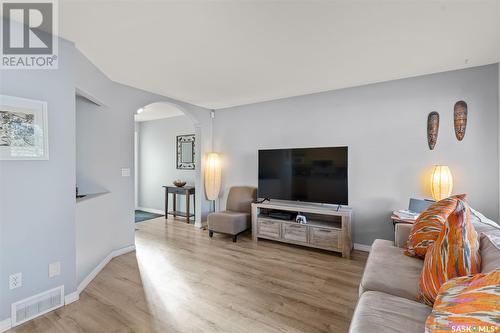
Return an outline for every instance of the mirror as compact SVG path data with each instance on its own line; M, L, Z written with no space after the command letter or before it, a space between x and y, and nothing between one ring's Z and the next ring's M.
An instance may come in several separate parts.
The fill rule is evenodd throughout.
M177 136L177 169L195 170L195 137L194 133L189 135L183 135Z
M193 161L193 143L182 143L181 146L181 162L184 163L192 163Z

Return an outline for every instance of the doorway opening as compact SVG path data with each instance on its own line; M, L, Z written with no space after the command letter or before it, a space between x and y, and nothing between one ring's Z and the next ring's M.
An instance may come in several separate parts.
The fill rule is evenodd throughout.
M198 187L196 173L199 167L196 157L196 147L199 143L194 122L179 106L166 102L156 102L144 106L137 110L135 117L134 149L135 179L135 205L136 209L135 222L139 223L158 218L165 218L165 213L169 219L195 224L197 207L195 198Z

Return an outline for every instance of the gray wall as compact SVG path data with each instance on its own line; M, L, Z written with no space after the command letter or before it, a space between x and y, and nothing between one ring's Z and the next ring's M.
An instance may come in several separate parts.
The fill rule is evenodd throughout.
M86 79L77 81L77 86L104 105L99 107L87 101L78 99L76 119L77 147L77 178L78 184L88 188L101 188L109 192L99 196L79 202L76 211L76 241L77 283L80 284L87 275L112 251L134 245L134 146L134 133L135 129L134 116L138 108L156 102L173 102L170 99L116 83L111 81L81 54L76 53L77 67L82 74L77 77ZM209 115L208 110L193 108L202 114L191 114L194 119L203 118L204 114ZM121 168L130 168L130 177L122 177ZM184 110L191 106L183 104Z
M173 180L180 179L186 181L188 185L195 185L195 177L196 175L194 170L181 170L176 168L176 136L190 134L194 134L195 129L192 120L186 116L178 116L168 118L138 123L139 134L138 138L139 150L138 148L139 167L138 192L139 207L161 210L164 210L164 193L162 185L172 185ZM185 211L185 201L183 196L178 196L178 210ZM191 206L191 212L194 212L194 206Z
M155 102L168 102L179 106L196 124L196 132L200 140L198 159L211 148L211 133L210 114L208 110L185 103L115 83L104 75L69 42L60 39L59 46L59 70L12 70L0 71L0 93L13 96L48 101L48 117L50 161L0 161L0 321L9 317L11 303L62 284L67 294L74 292L85 276L112 251L134 244L133 212L134 208L134 124L133 115L139 107ZM89 180L106 188L110 193L75 204L76 154L79 161L79 181L83 173ZM78 115L79 131L75 130L75 86L102 102L105 107L97 112L87 105L78 111L90 111ZM8 287L8 275L23 272L23 287L10 291ZM61 276L48 279L48 264L56 261L61 261ZM203 213L197 212L199 222L209 209L209 204L201 195L196 198L203 208ZM121 177L121 168L131 168L131 177ZM79 136L79 150L75 149L75 139L77 131ZM195 175L201 181L202 171Z
M122 100L116 98L116 93L123 89L120 85L110 82L106 89L101 89L101 96L104 106L100 107L81 99L77 99L76 112L76 181L81 192L107 191L107 193L77 202L76 211L76 244L77 280L78 284L109 254L114 250L134 245L133 216L133 175L133 110L127 104L127 100L132 105L139 92L125 87L128 92ZM121 168L131 168L131 177L121 177Z
M497 64L486 66L370 85L225 109L216 111L214 130L214 149L223 153L223 186L224 192L223 207L228 187L235 185L257 185L257 150L263 148L334 146L349 145L349 202L354 211L353 220L354 242L369 245L376 238L393 239L393 230L389 218L391 210L407 207L409 197L430 197L428 182L430 169L435 164L450 165L455 181L454 193L468 193L470 204L497 221L499 212L498 71ZM456 140L453 128L453 104L462 99L469 104L469 121L465 138L461 143ZM426 137L426 121L428 113L435 110L441 114L441 124L438 142L434 151L428 149Z
M140 92L140 90L117 84L111 81L77 50L75 50L76 66L78 73L76 80L76 86L96 98L105 102L111 98L116 101L108 105L118 108L127 113L126 117L127 125L130 118L127 118L138 109L146 105L156 102L164 102L172 104L187 115L193 122L195 130L197 143L196 152L197 165L201 166L195 172L196 183L200 185L197 190L196 203L196 207L202 207L196 211L196 226L200 228L208 213L211 209L211 203L206 200L203 187L204 157L206 153L212 150L212 124L210 116L210 111L204 108L163 96L157 95L142 91L145 94L139 95L133 94L129 99L127 94L133 91ZM124 89L118 89L110 90L109 85L112 84L120 86ZM133 152L133 135L129 137L132 142L130 146ZM133 165L133 161L130 163L132 176L134 174ZM123 144L129 145L130 141ZM112 135L113 131L107 134Z
M75 102L74 93L75 79L71 54L72 45L61 40L60 44L59 70L8 70L0 71L0 94L38 100L47 101L48 107L49 147L50 159L46 161L0 161L0 263L2 274L0 278L0 320L10 317L10 303L63 284L67 294L76 289L75 276L75 131ZM8 290L8 275L18 272L23 272L23 286L13 290ZM56 261L61 261L61 275L54 278L48 278L48 264Z

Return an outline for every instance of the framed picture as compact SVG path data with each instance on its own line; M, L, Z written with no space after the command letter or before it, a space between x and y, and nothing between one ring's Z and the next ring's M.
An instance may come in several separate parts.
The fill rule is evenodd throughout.
M49 160L48 132L47 105L46 102L3 95L0 95L0 160Z
M195 168L195 134L190 134L188 135L183 135L177 136L177 169L194 170Z

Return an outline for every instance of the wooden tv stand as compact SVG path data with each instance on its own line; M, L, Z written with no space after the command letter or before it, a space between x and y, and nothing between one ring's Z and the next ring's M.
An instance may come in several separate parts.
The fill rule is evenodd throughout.
M273 240L327 250L341 252L343 257L350 258L352 248L351 225L351 221L352 209L342 207L338 210L334 207L328 207L319 205L307 204L285 203L272 201L264 203L252 203L252 238L255 242L260 238ZM318 217L324 216L329 219L314 218L308 219L307 224L300 224L294 221L277 219L261 214L262 209L298 212Z

